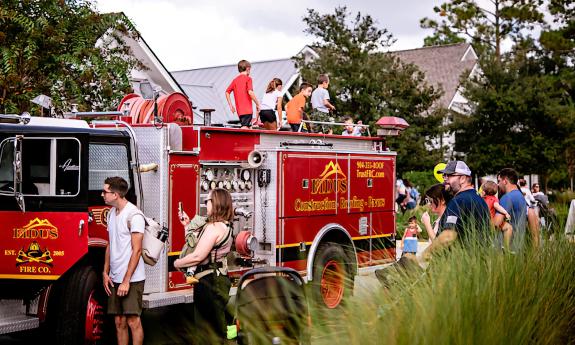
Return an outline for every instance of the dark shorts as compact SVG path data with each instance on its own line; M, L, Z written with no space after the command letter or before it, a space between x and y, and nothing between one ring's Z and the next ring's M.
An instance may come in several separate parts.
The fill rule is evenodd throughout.
M301 127L301 131L299 130L300 128L300 124L289 124L293 132L299 132L306 133L309 131L306 128L305 124Z
M271 123L276 122L276 118L274 110L268 109L264 109L266 110L261 110L259 114L260 118L263 123Z
M251 127L251 124L253 115L252 114L248 114L246 115L240 115L239 118L240 122L242 127Z
M141 281L137 282L131 282L127 296L121 297L117 296L117 290L120 284L115 282L114 285L111 289L111 294L108 298L108 308L107 313L113 315L141 315L142 309L142 303L145 281Z

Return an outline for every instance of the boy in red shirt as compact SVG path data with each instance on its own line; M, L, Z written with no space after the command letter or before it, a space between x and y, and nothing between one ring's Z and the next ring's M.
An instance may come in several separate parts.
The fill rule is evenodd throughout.
M252 100L256 105L256 114L259 113L260 105L253 91L252 80L249 75L251 70L251 64L245 60L241 60L238 64L238 70L240 74L233 80L226 90L226 98L229 106L232 113L236 114L236 107L242 129L246 129L250 128L253 116ZM230 95L232 91L234 94L235 107L232 105Z
M301 124L302 119L307 116L304 112L305 106L307 99L312 93L312 85L304 82L300 86L300 92L289 101L286 105L286 110L287 120L293 132L298 132ZM303 126L302 129L306 129Z

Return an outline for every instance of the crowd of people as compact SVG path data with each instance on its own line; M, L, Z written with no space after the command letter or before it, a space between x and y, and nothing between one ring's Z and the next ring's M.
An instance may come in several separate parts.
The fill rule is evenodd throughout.
M261 122L265 130L279 130L283 124L282 120L283 108L282 79L274 78L269 82L261 102L256 96L253 90L252 80L250 76L251 70L251 64L245 60L241 60L238 64L238 75L231 82L226 91L226 99L231 112L237 115L242 129L252 128L252 123ZM285 104L285 110L289 127L293 132L311 132L333 134L331 123L335 122L335 107L331 102L328 90L330 81L326 74L319 74L315 90L311 83L304 82L300 85L298 94ZM365 132L361 120L355 125L351 116L345 116L342 120L345 124L342 136L360 136ZM311 106L311 112L307 112L309 98ZM256 113L255 122L253 107L255 103ZM233 94L233 102L230 94Z
M503 168L497 175L497 181L485 181L477 191L473 183L471 170L464 161L450 161L441 172L444 182L431 186L424 194L420 201L421 205L428 205L436 219L433 223L430 214L426 211L422 214L420 222L428 236L430 244L422 254L423 259L429 258L431 254L458 241L469 243L472 239L474 243L485 244L512 253L522 250L530 241L534 246L539 246L540 228L543 222L541 209L546 208L549 200L540 190L539 184L535 183L530 191L525 180L519 178L518 174L513 168ZM414 208L419 194L413 192L413 185L404 179L397 181L396 189L398 210L405 211ZM417 220L412 217L402 239L419 236L419 231L412 230L419 227ZM405 255L414 254L412 250L404 251Z

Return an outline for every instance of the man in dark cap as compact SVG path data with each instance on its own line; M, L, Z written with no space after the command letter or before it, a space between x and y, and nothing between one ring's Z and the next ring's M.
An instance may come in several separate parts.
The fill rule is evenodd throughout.
M448 246L457 239L464 241L472 239L487 240L490 218L488 206L475 190L472 182L471 171L464 161L449 161L445 169L439 172L443 174L445 189L454 194L454 198L448 203L446 209L441 218L439 228L439 232L436 238L426 250L423 254L426 258L437 249Z

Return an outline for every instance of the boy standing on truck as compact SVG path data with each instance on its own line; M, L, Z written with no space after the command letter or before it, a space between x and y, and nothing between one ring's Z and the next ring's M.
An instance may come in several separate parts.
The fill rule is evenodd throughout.
M247 129L251 126L253 114L252 100L256 105L256 114L258 114L260 109L260 104L253 90L252 81L251 77L249 76L251 71L251 64L245 60L241 60L238 64L238 70L240 74L233 80L226 90L226 99L232 113L238 115L242 129ZM233 91L234 94L235 108L231 101L230 95Z
M133 345L139 345L143 344L143 329L140 318L142 310L142 301L145 277L145 266L141 255L143 238L145 229L145 219L137 207L128 201L125 197L128 191L128 183L121 177L108 177L105 181L101 194L106 204L112 206L108 215L107 224L109 239L106 249L103 276L103 282L105 290L108 296L108 314L114 315L118 345L127 345L129 341L129 329L132 333Z
M308 118L304 111L307 99L311 95L312 91L312 85L305 82L300 85L300 92L289 101L286 105L286 110L287 120L293 132L299 132L302 120L305 118L308 119ZM307 132L307 129L304 124L302 127L302 132Z
M313 121L329 122L333 122L333 118L330 118L330 113L335 111L335 107L330 102L330 98L328 90L329 86L329 78L326 74L322 74L318 76L317 87L313 92L311 98L311 102L313 110L312 115ZM332 134L332 129L323 124L319 126L322 130L323 133Z

